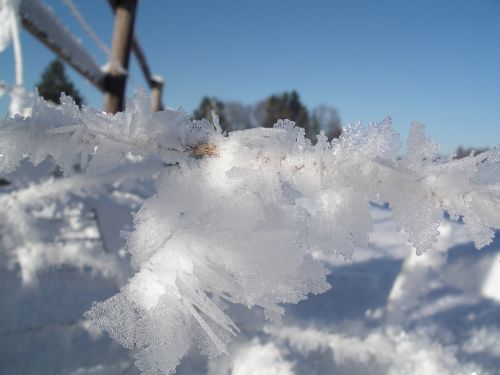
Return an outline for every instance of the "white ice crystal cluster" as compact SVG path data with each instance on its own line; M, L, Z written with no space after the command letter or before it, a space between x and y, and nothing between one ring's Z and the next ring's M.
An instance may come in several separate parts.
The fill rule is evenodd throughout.
M126 112L111 115L85 107L81 110L75 104L73 99L62 94L60 107L53 107L36 94L33 100L31 117L16 116L12 118L1 120L0 135L0 171L7 172L14 170L26 156L35 165L49 157L60 166L65 176L73 173L76 164L89 175L102 175L118 167L131 156L157 156L167 163L175 163L189 158L190 147L207 141L208 134L214 131L214 127L205 120L193 122L183 112L170 110L152 113L149 108L149 100L142 91L129 105Z
M271 129L254 129L223 134L217 122L191 121L183 112L170 110L151 114L149 100L142 93L129 103L126 112L115 115L104 114L86 108L79 110L69 98L63 98L61 109L54 109L37 98L33 104L33 117L3 120L0 130L0 170L13 170L25 156L36 164L50 155L68 174L78 162L90 177L109 173L128 157L156 157L173 166L164 172L156 195L146 201L135 217L135 227L128 237L128 249L136 272L118 294L103 302L96 303L86 315L119 342L134 351L138 367L146 374L172 373L181 359L193 345L210 357L225 352L227 343L239 330L224 310L229 303L262 308L269 319L278 319L284 313L283 304L302 301L310 293L321 293L329 288L326 278L328 271L313 255L318 252L350 256L355 249L367 243L372 224L369 201L389 202L396 222L404 230L418 253L432 249L445 210L456 220L462 219L479 249L490 242L496 228L500 228L500 151L496 149L459 160L439 158L439 147L426 138L421 124L412 125L405 156L399 157L400 139L388 120L378 124L348 126L338 140L329 143L322 134L314 147L304 136L304 130L283 119ZM199 144L209 145L214 152L200 159L190 156Z

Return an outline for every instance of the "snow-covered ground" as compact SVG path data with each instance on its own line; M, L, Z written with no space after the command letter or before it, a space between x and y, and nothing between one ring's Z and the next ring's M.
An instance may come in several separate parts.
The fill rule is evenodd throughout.
M331 271L328 279L332 286L328 292L313 296L295 305L287 305L285 318L279 323L268 323L260 309L248 310L239 305L229 306L228 313L242 331L229 347L229 354L208 360L194 349L181 362L176 374L500 374L500 241L497 237L491 245L480 251L476 251L461 223L445 220L439 229L441 234L434 250L418 257L408 244L406 235L396 230L389 208L373 205L372 214L375 222L368 249L358 249L350 260L317 253L316 257L323 260ZM131 230L133 212L153 193L158 164L139 163L127 169L128 173L105 176L88 186L80 175L61 179L50 163L45 162L36 168L25 164L13 174L0 176L12 184L0 186L0 296L0 374L138 374L129 351L89 324L83 317L94 301L101 301L116 294L132 272L121 231ZM131 168L142 176L129 179Z

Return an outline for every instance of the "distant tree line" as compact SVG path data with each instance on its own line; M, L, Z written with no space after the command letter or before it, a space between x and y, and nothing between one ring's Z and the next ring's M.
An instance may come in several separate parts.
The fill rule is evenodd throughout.
M273 95L264 100L259 102L254 105L247 105L237 102L224 102L214 97L204 97L193 114L194 119L205 119L212 120L211 112L213 111L217 114L222 128L226 131L231 131L263 126L264 127L271 127L280 119L288 119L294 121L299 126L304 128L306 137L310 139L314 144L317 140L316 136L323 130L328 139L338 138L342 132L341 123L338 113L334 108L326 105L321 105L309 111L301 101L299 95L296 91L292 91Z

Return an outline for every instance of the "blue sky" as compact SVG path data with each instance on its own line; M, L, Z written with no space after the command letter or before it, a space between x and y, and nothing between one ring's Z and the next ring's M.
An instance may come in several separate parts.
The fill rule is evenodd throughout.
M248 1L140 0L136 29L153 71L165 77L164 102L171 107L181 106L191 112L204 95L213 95L222 99L253 103L273 93L295 89L309 108L324 103L337 107L344 124L361 120L365 122L378 121L390 115L396 128L405 138L412 120L417 120L425 124L432 138L442 144L445 152L450 152L459 144L478 147L500 145L500 0L459 1L455 0L388 1L352 0L337 1L315 0L258 0ZM22 39L26 87L33 88L43 69L54 56L23 30ZM113 20L106 0L73 0L95 30L109 46L111 40ZM105 57L85 35L60 0L44 0L73 32L78 35L100 63L105 64ZM69 72L90 106L102 108L102 95L74 73ZM14 62L10 48L0 55L0 79L12 83L14 79ZM131 69L132 76L139 85L145 85L134 58ZM0 97L0 113L5 113L9 98Z

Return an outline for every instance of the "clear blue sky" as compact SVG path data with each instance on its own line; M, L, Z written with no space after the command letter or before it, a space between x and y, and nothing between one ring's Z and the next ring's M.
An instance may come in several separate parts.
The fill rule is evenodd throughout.
M164 101L170 107L182 106L188 111L193 111L203 95L213 95L222 99L253 103L273 93L297 89L308 108L324 103L334 106L338 109L344 124L359 121L378 121L390 114L397 128L405 138L411 121L417 120L424 123L433 139L444 145L444 151L450 152L459 144L478 147L500 145L500 0L423 0L417 1L329 0L259 0L247 1L141 0L135 29L153 70L166 78ZM41 72L54 56L23 30L22 40L26 86L32 88L38 80ZM109 45L112 33L112 15L106 0L74 0L101 38ZM105 57L85 35L60 0L44 0L73 32L79 35L101 64L105 64ZM90 106L102 108L102 95L91 86L70 72ZM0 79L13 83L14 78L13 54L10 48L0 55ZM131 74L141 84L145 83L134 59ZM4 96L0 100L0 113L4 113L9 100Z

